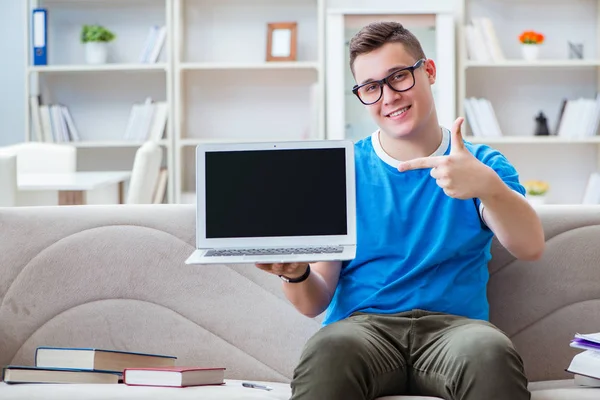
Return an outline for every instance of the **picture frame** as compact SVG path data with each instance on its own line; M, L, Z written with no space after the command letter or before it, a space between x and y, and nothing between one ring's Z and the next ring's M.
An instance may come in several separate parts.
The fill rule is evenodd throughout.
M270 62L277 61L296 61L297 55L297 22L280 22L278 23L269 23L267 27L267 44L266 61Z

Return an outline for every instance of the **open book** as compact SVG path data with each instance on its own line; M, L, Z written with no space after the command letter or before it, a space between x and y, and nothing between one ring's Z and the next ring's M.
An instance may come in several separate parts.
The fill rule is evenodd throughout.
M577 348L585 350L593 350L600 351L600 333L588 334L582 334L576 333L574 338L569 345L574 348Z
M574 356L566 371L574 374L576 384L583 386L600 386L600 333L588 334L581 334L577 333L571 342L569 347L586 350Z

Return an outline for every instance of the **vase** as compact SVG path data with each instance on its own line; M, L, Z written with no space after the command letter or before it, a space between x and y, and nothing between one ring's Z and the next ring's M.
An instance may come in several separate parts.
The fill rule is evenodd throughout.
M88 64L106 64L108 57L108 44L105 42L86 42L85 45L85 59Z
M539 51L539 45L537 44L522 44L521 48L522 52L523 58L528 61L533 61L538 59Z
M532 206L542 205L546 204L546 196L544 195L526 195L527 199Z

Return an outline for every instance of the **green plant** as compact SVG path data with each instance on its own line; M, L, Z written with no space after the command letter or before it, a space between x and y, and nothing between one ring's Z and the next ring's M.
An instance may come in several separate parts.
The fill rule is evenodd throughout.
M110 42L116 38L115 34L107 29L99 25L85 25L82 27L81 38L82 43L93 42Z

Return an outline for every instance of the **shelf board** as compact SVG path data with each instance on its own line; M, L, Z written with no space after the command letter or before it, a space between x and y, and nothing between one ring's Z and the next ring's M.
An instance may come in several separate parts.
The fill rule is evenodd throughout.
M31 73L40 73L49 72L56 73L79 72L92 72L115 71L167 71L167 64L163 63L145 64L116 64L118 63L108 64L94 65L58 65L36 66L30 66L27 70Z
M180 69L185 71L204 70L253 70L270 70L274 69L293 70L297 69L300 70L309 70L311 69L318 70L320 65L316 62L304 61L299 61L295 62L275 62L241 63L223 63L217 62L195 63L180 63Z
M528 68L550 67L567 68L596 67L600 66L600 60L579 60L575 59L553 60L543 60L528 61L520 59L507 59L507 60L495 62L484 62L472 61L470 60L465 62L465 68L505 68L509 67Z
M497 144L600 144L600 136L587 137L581 138L569 138L554 136L524 136L513 136L491 137L484 137L464 136L465 140L474 143Z
M221 139L216 138L214 139L188 138L182 139L179 140L179 146L184 147L196 146L200 144L211 143L252 143L269 142L269 139L254 139L232 138L227 138L225 137Z
M139 147L145 142L129 141L124 141L85 141L69 142L68 144L78 148L122 148L135 147ZM167 146L169 145L168 141L163 139L157 142L160 145L169 147Z

